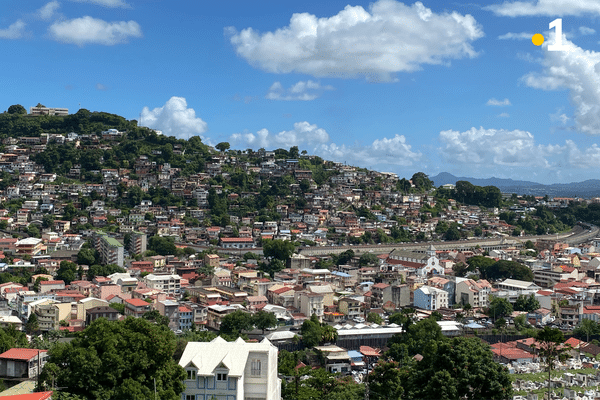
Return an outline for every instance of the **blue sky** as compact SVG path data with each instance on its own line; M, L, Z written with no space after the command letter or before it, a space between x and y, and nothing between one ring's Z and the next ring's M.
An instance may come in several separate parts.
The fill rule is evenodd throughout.
M324 158L408 176L421 170L432 176L445 170L458 176L514 178L550 183L598 178L600 121L600 2L596 0L468 1L443 1L401 2L392 0L366 1L304 1L300 2L223 0L216 2L145 0L87 0L29 1L3 0L0 6L0 50L3 55L0 85L0 112L17 103L28 108L37 104L115 113L171 135L186 138L199 134L209 145L228 140L235 149L286 148L296 145ZM549 29L550 22L562 17L564 51L548 51L547 45L554 43L555 29ZM531 43L533 33L542 33L547 41L540 48Z

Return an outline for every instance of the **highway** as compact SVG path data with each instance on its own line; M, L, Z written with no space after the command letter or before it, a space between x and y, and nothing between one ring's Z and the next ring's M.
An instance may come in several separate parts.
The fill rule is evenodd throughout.
M599 236L600 228L591 224L585 228L578 224L574 229L566 233L550 235L507 237L453 241L442 241L364 245L330 246L312 246L298 247L297 252L305 256L316 256L332 254L339 254L350 249L354 251L355 255L360 255L365 253L380 254L387 254L396 249L400 249L424 252L432 243L437 250L471 250L478 246L486 250L499 249L510 247L520 247L528 240L535 242L541 239L552 239L561 240L571 245L581 244ZM262 248L242 249L227 249L217 248L218 253L240 256L247 252L262 255ZM176 243L176 245L190 247L198 251L207 250L211 246L202 246L183 243Z

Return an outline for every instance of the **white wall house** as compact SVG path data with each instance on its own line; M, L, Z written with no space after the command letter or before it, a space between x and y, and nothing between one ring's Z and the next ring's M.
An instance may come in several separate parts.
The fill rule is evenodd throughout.
M186 347L179 363L186 371L185 389L181 396L182 400L208 400L212 398L230 400L281 400L281 381L277 376L277 348L266 339L259 343L247 343L240 338L233 342L228 342L218 337L210 342L189 342Z

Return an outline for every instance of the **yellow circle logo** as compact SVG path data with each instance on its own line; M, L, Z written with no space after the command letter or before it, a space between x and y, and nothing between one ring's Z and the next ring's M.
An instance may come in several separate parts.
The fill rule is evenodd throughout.
M537 33L532 36L532 43L537 46L541 46L543 44L544 40L544 39L543 35Z

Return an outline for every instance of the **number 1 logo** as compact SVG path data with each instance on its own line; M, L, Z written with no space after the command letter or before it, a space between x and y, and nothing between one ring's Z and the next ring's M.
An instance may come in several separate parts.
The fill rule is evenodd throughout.
M549 23L549 29L555 28L555 35L554 44L550 44L546 47L548 51L563 51L568 49L568 46L563 45L562 40L562 18L558 18Z

